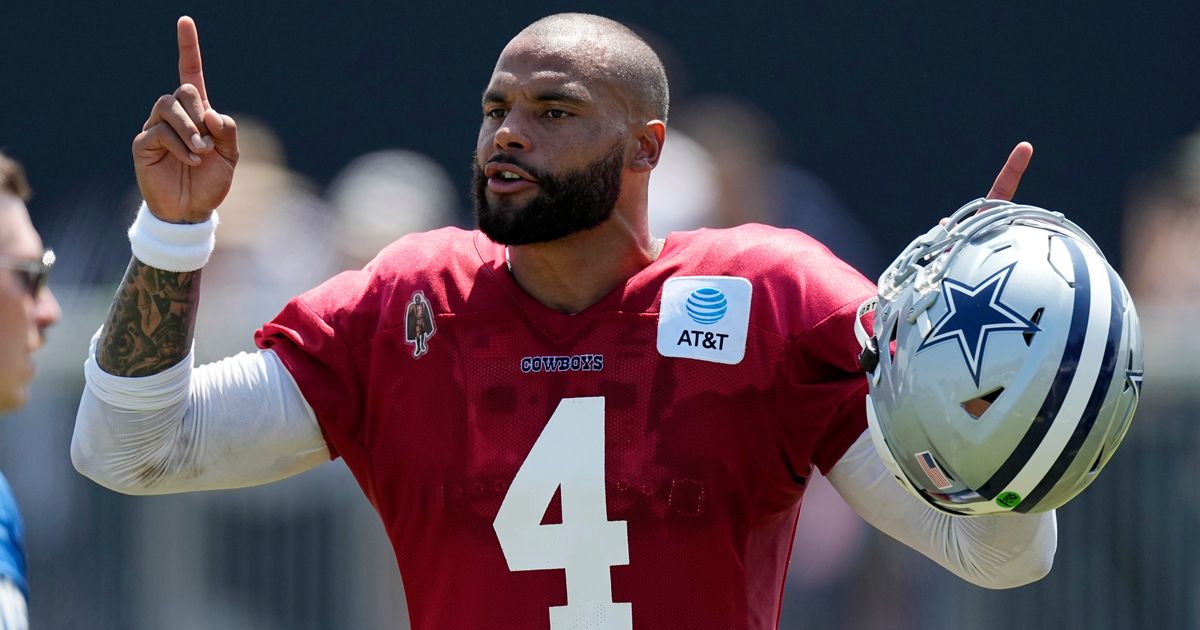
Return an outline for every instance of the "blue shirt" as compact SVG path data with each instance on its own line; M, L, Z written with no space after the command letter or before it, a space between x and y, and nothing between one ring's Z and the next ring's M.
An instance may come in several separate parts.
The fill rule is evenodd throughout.
M28 584L26 574L26 561L23 525L17 505L11 489L5 477L0 473L0 575L13 581L28 599Z

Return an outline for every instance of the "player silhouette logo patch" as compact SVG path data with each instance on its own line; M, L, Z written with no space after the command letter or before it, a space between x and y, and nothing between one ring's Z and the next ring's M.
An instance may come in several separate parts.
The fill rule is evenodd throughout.
M980 383L980 370L990 334L1006 331L1034 333L1040 330L1037 325L1002 302L1002 294L1017 263L1013 263L998 271L974 286L948 278L943 280L941 288L947 310L934 326L926 340L917 348L917 352L946 341L954 341L960 350L976 386Z
M405 323L405 342L413 346L413 358L419 358L428 352L428 340L436 331L434 321L429 304L422 292L418 290L412 296L406 308Z

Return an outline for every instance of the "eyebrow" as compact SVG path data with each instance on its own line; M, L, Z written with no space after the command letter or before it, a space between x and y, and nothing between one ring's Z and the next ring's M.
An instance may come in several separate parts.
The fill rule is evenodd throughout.
M537 92L533 97L535 101L542 102L563 102L577 104L584 104L589 101L584 94L578 91L565 88L554 88ZM502 92L490 90L484 93L482 100L483 104L494 103L503 103L508 101Z

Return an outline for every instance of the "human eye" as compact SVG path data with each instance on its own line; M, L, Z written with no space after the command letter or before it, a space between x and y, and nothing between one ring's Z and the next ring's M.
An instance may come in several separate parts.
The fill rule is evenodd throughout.
M487 119L501 120L507 115L508 110L500 107L495 107L484 110L484 117Z
M543 115L547 118L556 119L563 119L572 115L565 110L552 108L546 110Z

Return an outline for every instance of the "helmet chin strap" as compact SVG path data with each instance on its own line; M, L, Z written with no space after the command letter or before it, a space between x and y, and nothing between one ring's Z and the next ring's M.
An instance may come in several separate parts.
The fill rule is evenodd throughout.
M879 377L876 370L880 359L877 336L868 334L863 323L863 318L868 314L875 312L878 306L879 300L878 296L873 296L862 303L858 308L854 324L854 332L857 340L862 350L858 358L859 363L865 372L871 376L873 384L877 384Z

